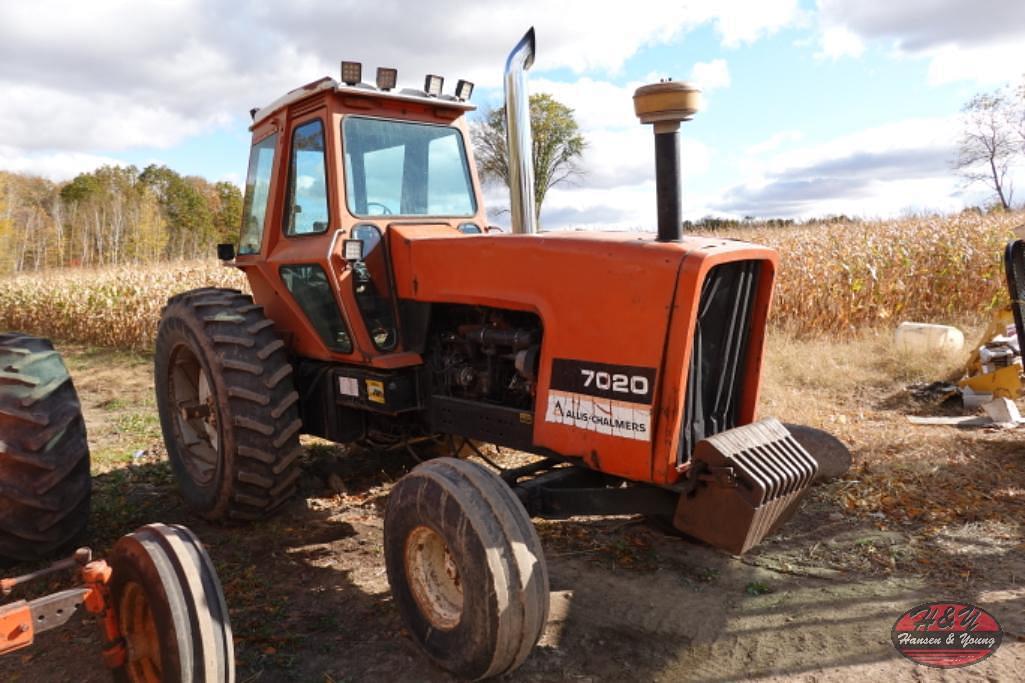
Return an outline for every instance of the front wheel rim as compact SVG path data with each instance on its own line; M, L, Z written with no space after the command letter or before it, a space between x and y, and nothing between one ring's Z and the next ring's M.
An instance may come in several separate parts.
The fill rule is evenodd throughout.
M448 630L456 627L461 619L463 607L463 589L459 570L443 538L431 528L419 525L407 537L404 554L405 568L412 594L421 612L435 629Z
M125 585L118 607L119 625L126 644L126 671L131 682L159 682L162 677L162 665L160 653L160 641L152 611L143 588L137 582L130 582Z

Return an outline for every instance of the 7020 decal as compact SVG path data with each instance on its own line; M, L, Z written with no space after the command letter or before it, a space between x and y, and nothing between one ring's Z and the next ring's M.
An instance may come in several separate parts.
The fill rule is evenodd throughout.
M647 367L559 358L554 358L552 364L550 389L559 391L576 393L593 397L646 405L651 405L657 370Z
M650 388L650 381L645 375L631 375L619 373L614 373L586 368L579 368L584 380L583 387L588 388L593 386L598 389L604 391L645 396L649 394Z

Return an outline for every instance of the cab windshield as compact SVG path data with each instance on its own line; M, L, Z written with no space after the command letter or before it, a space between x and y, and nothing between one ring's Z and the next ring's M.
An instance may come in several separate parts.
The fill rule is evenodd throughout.
M469 217L476 213L476 203L462 136L457 128L435 125L352 116L342 120L347 202L348 209L354 216L365 217L386 215L407 216Z

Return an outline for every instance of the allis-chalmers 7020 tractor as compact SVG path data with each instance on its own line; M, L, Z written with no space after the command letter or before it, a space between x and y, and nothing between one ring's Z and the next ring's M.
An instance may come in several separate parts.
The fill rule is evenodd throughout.
M774 419L755 421L765 327L778 256L772 249L725 239L681 235L678 126L695 112L696 91L679 82L658 83L638 89L634 104L641 121L655 125L658 234L536 233L525 74L535 56L532 30L509 55L506 77L513 234L489 231L467 131L471 84L460 80L453 95L442 94L442 78L428 75L423 90L395 90L396 70L378 69L376 87L362 82L360 63L343 62L341 83L325 77L253 112L253 136L240 245L222 245L220 257L246 272L253 296L219 288L184 292L169 300L159 329L155 361L157 397L167 447L185 500L209 519L259 519L283 503L297 487L300 434L434 455L401 479L390 492L384 529L387 572L396 605L413 637L439 665L467 679L498 675L516 668L532 650L546 622L549 590L545 561L530 517L642 513L663 518L688 535L740 554L785 520L817 473L816 460ZM539 456L532 464L495 472L454 455L476 449L481 441Z

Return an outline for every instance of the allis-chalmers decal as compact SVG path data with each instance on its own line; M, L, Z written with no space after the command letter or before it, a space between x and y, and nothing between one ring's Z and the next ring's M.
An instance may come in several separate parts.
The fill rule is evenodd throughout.
M972 665L994 653L1001 643L1002 631L996 619L985 610L970 604L950 602L938 602L919 605L902 614L894 625L891 634L893 644L899 653L916 663L938 668L952 668Z
M651 441L651 406L656 372L654 368L607 364L556 358L553 362L545 421L619 437L645 441Z

